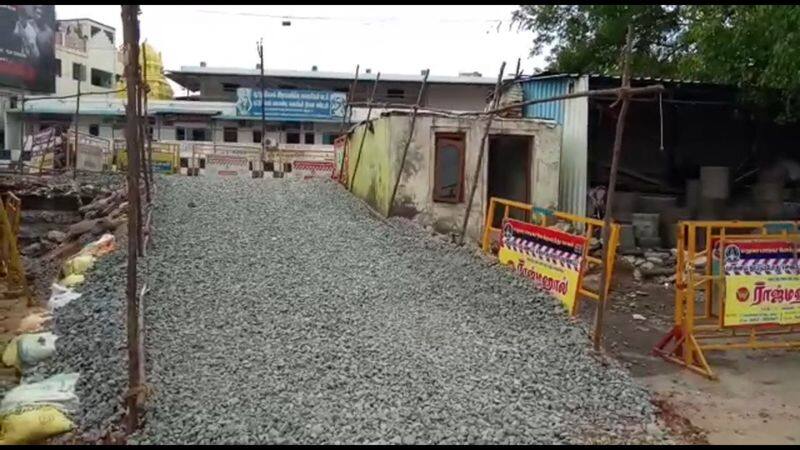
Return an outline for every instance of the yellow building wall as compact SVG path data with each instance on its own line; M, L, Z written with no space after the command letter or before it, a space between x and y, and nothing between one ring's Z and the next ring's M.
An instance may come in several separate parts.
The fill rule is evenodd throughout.
M379 118L372 121L372 130L368 131L367 125L361 125L350 135L348 145L349 151L348 160L348 179L352 180L352 190L353 194L364 200L379 212L388 216L390 198L395 175L392 171L392 163L390 159L390 118ZM361 142L366 139L361 150L360 161L358 155ZM358 161L358 168L356 172L356 161ZM356 177L352 179L355 171Z

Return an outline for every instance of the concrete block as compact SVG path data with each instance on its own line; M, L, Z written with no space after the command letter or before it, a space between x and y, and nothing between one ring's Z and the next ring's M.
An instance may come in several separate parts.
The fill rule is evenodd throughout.
M630 223L632 220L632 215L634 211L636 211L638 200L638 193L634 192L615 192L613 211L613 217L617 222Z
M626 251L635 249L636 245L636 241L634 232L633 225L629 224L620 224L620 247L622 251Z
M662 247L662 241L660 237L644 237L640 238L637 238L638 245L642 248L647 249L654 248L658 248Z
M707 166L703 166L700 171L701 197L711 199L725 199L729 198L730 190L729 167Z
M691 215L690 217L695 217L697 213L699 207L700 195L700 179L690 179L686 181L686 190L685 205L688 209Z
M640 238L654 238L659 236L659 222L660 216L659 214L645 213L633 213L633 223L634 233L637 239Z
M677 206L677 197L665 195L645 195L643 194L638 197L636 212L639 213L662 213L662 212Z

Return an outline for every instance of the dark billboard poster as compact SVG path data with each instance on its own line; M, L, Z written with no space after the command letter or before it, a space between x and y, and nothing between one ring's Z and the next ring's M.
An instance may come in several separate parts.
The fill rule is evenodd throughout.
M32 93L55 93L55 42L56 22L54 5L0 5L0 88L10 88Z

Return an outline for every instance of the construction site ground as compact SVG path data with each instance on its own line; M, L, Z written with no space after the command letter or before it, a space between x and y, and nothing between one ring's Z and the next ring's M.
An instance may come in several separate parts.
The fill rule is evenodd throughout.
M227 180L174 176L158 178L152 249L140 263L140 282L148 286L144 302L148 394L144 427L131 441L140 443L626 443L796 444L799 439L800 394L795 387L800 371L797 352L735 351L707 355L720 380L714 382L649 354L653 346L672 327L674 286L670 282L635 281L632 267L619 260L604 335L608 359L591 352L592 301L584 302L578 320L568 319L559 303L472 247L457 247L445 238L402 218L382 219L332 180ZM57 310L52 329L59 337L57 354L25 375L35 380L51 374L78 371L81 409L74 418L78 427L64 442L97 442L120 422L126 381L125 286L125 244L120 238L118 250L96 264L79 290L83 297ZM73 239L57 245L46 237L26 238L52 249L38 257L26 256L31 264L48 255L58 255L104 231L79 225L97 218L90 209L67 220L29 218L27 228L37 235L59 229ZM106 191L88 196L111 218L123 205L103 202L120 182L94 181ZM20 318L6 307L2 325L10 337ZM35 284L47 286L58 274L50 269L37 274ZM15 382L11 371L1 379ZM63 255L53 259L57 269Z
M718 380L711 380L650 354L654 346L673 326L674 284L655 281L635 281L631 267L620 261L617 266L611 304L606 315L604 345L609 353L623 362L637 380L652 391L674 432L681 435L685 442L717 444L796 444L800 441L800 392L797 388L797 381L800 377L800 359L796 350L739 350L706 353L707 360L718 376ZM595 309L589 302L581 312L582 319L592 324ZM635 318L634 313L645 318Z

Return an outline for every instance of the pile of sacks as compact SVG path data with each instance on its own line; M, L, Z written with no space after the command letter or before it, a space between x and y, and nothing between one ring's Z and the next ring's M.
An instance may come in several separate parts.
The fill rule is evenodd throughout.
M22 384L9 391L0 403L0 444L20 444L36 442L72 430L74 425L68 416L76 410L78 403L75 388L79 373L56 375L40 382ZM48 302L48 312L36 316L20 327L23 334L15 337L4 349L1 359L4 365L15 368L21 375L27 369L52 356L56 350L57 336L50 332L40 332L54 311L80 298L81 294L72 289L85 281L85 275L97 259L114 250L116 245L114 235L106 234L99 239L86 245L83 249L63 264L60 282L52 284L52 294Z

